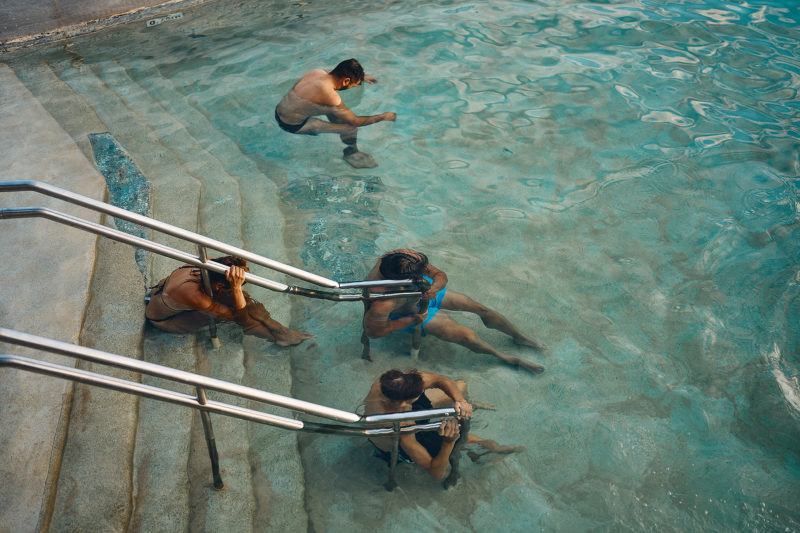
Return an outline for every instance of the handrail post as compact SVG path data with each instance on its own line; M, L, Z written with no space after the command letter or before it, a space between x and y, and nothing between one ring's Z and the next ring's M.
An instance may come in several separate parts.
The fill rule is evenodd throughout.
M361 357L366 360L371 361L373 360L370 353L370 340L365 331L362 323L362 334L361 338L362 348L362 353ZM370 291L369 287L362 288L362 293L364 308L364 313L366 314L368 308Z
M400 422L396 420L393 424L392 446L390 467L388 480L385 487L388 491L393 491L397 484L394 478L395 471L398 460L399 452L400 428Z
M216 319L212 317L209 317L209 330L210 338L213 348L218 349L221 345L220 341L217 335L216 324ZM209 297L213 299L213 292L208 271L201 267L200 272L201 278L205 289ZM198 258L205 264L208 260L206 249L203 245L198 245Z
M414 361L418 360L421 343L422 331L423 327L422 323L418 323L415 327L412 336L412 344L410 352L410 356ZM419 305L419 313L422 314L428 311L428 298L421 298Z
M211 462L214 489L222 491L225 487L220 474L218 452L216 446L215 439L209 413L204 410L200 410L200 415L203 425L204 432ZM197 395L197 400L200 405L205 405L207 401L205 389L201 387L196 387Z
M417 360L419 355L423 327L422 323L418 323L414 329L412 337L412 345L410 353L412 360ZM419 299L419 313L422 314L428 311L429 299L423 296ZM424 293L430 289L431 285L427 280L421 279L418 283L419 289Z
M460 453L461 449L468 439L468 435L470 428L470 420L466 418L461 418L459 422L460 435L453 448L450 455L449 460L451 466L451 470L448 476L443 483L443 488L448 489L456 484L460 476L459 469Z

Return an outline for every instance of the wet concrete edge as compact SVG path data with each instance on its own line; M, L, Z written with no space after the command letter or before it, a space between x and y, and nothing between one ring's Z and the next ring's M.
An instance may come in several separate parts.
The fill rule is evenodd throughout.
M55 28L45 31L0 41L0 54L20 49L59 41L104 30L119 25L137 21L149 17L172 13L177 9L193 7L213 2L215 0L171 0L156 6L145 6L93 20Z

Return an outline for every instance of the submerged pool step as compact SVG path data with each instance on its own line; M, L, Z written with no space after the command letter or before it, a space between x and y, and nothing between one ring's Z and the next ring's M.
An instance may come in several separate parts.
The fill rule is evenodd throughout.
M226 172L240 180L253 181L267 179L268 177L249 156L244 153L238 143L216 127L212 120L202 111L193 105L184 93L177 89L171 80L165 78L157 68L148 63L124 64L130 77L140 86L149 93L151 97L167 107L171 115L180 120L188 132L223 165Z
M92 70L125 102L131 111L142 117L159 138L160 143L172 152L186 170L202 183L199 210L199 232L211 237L236 246L241 245L241 204L238 179L228 174L222 164L195 138L188 132L183 122L171 114L172 103L158 101L132 79L125 68L118 63L110 61L91 66Z
M294 433L213 416L226 490L220 494L211 488L210 468L199 418L186 410L140 399L134 449L125 444L110 452L99 445L108 439L83 437L94 431L103 436L109 432L99 420L109 416L111 403L126 410L124 399L93 405L91 391L85 397L88 411L74 414L64 479L57 489L53 523L65 526L80 523L80 516L119 529L112 523L128 513L132 530L151 530L169 516L169 529L222 530L235 523L237 530L251 530L253 520L284 530L306 530L307 521L302 498L302 472ZM162 105L130 85L119 94L107 84L125 83L124 72L106 66L98 73L84 64L80 69L43 67L35 81L30 75L28 82L40 86L40 95L59 93L45 98L58 121L70 124L70 134L77 140L104 128L126 149L144 175L152 181L153 195L151 216L196 231L205 225L233 227L238 234L221 238L286 262L281 233L283 225L277 205L277 187L224 135L213 141L214 131L191 106L181 102L185 115L192 117L191 128L185 128L186 117L170 117ZM205 331L195 337L177 337L152 330L146 330L141 352L144 359L188 370L199 369L212 376L288 395L291 391L288 351L254 337L241 340L241 333L229 326L221 326L220 333L225 340L221 350L211 350ZM255 215L247 225L240 221L242 208L218 205L203 212L200 194L219 183L202 183L195 179L183 158L206 151L187 130L206 130L203 143L212 147L214 154L203 153L205 163L194 162L194 171L207 165L237 169L239 179L247 180L247 200L242 200ZM104 484L77 484L75 472L83 471L92 456L106 454L110 460L119 454L131 484L124 483L100 496L96 491ZM253 295L265 303L277 320L290 322L290 302L287 296L264 290ZM176 262L155 255L148 284L152 284L176 267ZM125 279L106 293L110 306L118 291L134 285L139 292L144 288L140 277L138 282ZM121 308L136 309L133 321L140 327L141 299L128 305L123 298ZM102 312L97 311L92 320L98 327L95 336L102 343ZM135 354L138 343L130 340L131 349L118 346L118 353ZM131 422L122 414L110 417L131 428ZM88 121L74 120L72 113L92 118ZM161 236L158 240L174 246L173 239ZM109 265L126 259L112 255ZM131 494L121 498L119 490Z
M56 487L50 531L123 531L127 525L131 509L132 473L131 457L133 453L139 412L137 397L82 384L75 384L67 436ZM133 248L101 237L97 242L96 258L91 287L92 296L88 304L79 341L82 345L135 358L141 358L143 300L144 288L141 275L133 260ZM128 379L136 379L133 373L101 365L81 363L80 368Z
M226 134L218 129L204 113L193 105L190 100L154 66L125 65L128 74L145 90L176 118L197 141L220 162L227 173L238 180L241 193L242 213L242 229L245 248L283 262L288 261L283 240L284 221L279 206L279 187L248 155L243 152L238 144ZM279 321L289 320L287 297L266 291L265 298L272 301L277 296L274 314ZM270 273L271 277L283 281L285 277L276 273Z
M85 65L78 69L68 66L54 66L55 74L89 104L115 140L123 146L142 173L151 183L151 213L153 217L182 228L197 230L197 212L200 184L182 165L180 160L168 149L160 143L159 139L146 122L133 111L100 79ZM152 260L151 273L148 280L151 284L165 276L175 268L175 262L155 255ZM158 241L171 246L182 248L181 242L171 237L159 235Z
M188 469L193 411L160 402L143 399L139 401L139 416L136 431L136 448L132 459L133 481L132 501L134 505L131 521L131 531L187 531L190 518L190 482ZM188 371L195 371L195 342L193 336L176 336L154 332L146 332L143 344L144 360ZM158 379L142 375L142 383L171 389L175 386ZM189 387L184 387L183 392L190 393Z
M248 423L222 416L210 415L218 449L221 474L225 487L223 491L216 491L211 484L212 476L209 457L199 416L195 416L194 447L199 453L192 457L203 458L190 469L194 476L192 490L192 531L253 531L254 496L251 478L251 467L249 462L250 444L247 436ZM197 343L198 369L201 373L236 383L242 383L244 373L242 335L239 328L231 324L218 328L222 347L212 350L203 332L198 336L201 340ZM208 392L211 399L228 399L217 393ZM242 405L246 404L238 399L233 402Z
M262 172L251 158L244 154L237 143L216 128L205 114L193 106L183 93L179 90L154 67L142 67L137 64L125 64L126 73L176 118L197 141L221 163L228 174L238 178L243 211L242 226L243 247L287 263L288 259L283 240L284 221L278 204L279 192L278 186ZM297 446L296 434L250 423L248 427L256 509L259 524L275 530L305 530L307 521L302 494L303 474L300 459L296 452ZM288 350L255 338L244 338L243 345L247 362L242 382L250 386L286 395L291 395L290 365ZM275 319L285 324L290 324L292 299L285 295L255 288L251 294L264 303ZM268 277L284 280L284 276L269 271ZM282 513L267 512L276 508L283 509Z
M59 124L70 136L89 160L93 162L93 151L87 135L107 130L107 128L84 98L78 94L58 77L50 67L44 63L37 63L15 72L19 78Z
M220 463L227 490L218 493L212 489L206 448L198 417L194 415L191 436L187 442L188 434L175 428L170 435L181 443L176 454L171 455L169 447L160 451L159 456L166 457L180 465L186 462L180 460L184 453L189 456L188 470L169 468L169 479L158 479L155 474L137 487L143 487L141 494L149 498L142 508L136 507L143 530L161 514L160 504L172 506L171 512L179 514L183 504L187 502L191 510L189 518L190 530L224 530L226 525L238 524L235 530L250 530L253 504L253 493L250 478L249 450L246 424L223 417L213 417L214 429L218 439ZM109 63L94 68L109 87L115 87L121 100L134 110L150 125L162 144L174 153L184 168L193 173L201 183L198 213L198 231L234 245L241 245L240 219L241 211L237 181L225 173L220 163L203 148L167 110L133 82L121 66ZM242 382L243 352L240 339L224 339L230 328L220 327L219 332L224 341L220 349L212 350L204 330L199 332L193 346L193 358L179 358L166 364L173 367L185 369L196 360L201 372L230 382ZM161 423L162 417L167 415L160 406L151 406L152 410L162 412L140 418L141 432L153 436L138 440L136 460L145 468L155 450L149 444L159 429L166 430ZM149 361L169 356L171 336L151 330L145 345L145 356ZM186 488L169 497L152 488L152 484L183 486L184 474L187 478ZM169 418L179 417L185 422L185 417L170 413ZM183 496L184 490L189 490L188 497ZM152 176L155 184L160 177Z

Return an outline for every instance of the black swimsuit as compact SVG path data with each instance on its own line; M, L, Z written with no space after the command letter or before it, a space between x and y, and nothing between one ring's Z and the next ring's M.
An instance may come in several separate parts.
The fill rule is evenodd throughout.
M424 431L419 432L414 435L417 440L428 452L432 458L438 456L444 438L435 431ZM424 393L412 404L412 411L420 411L433 409L431 402ZM391 465L391 452L380 449L373 443L376 449L374 455ZM403 449L399 446L398 453L398 462L414 463ZM430 420L417 420L414 424L426 424Z
M305 125L309 118L306 118L302 123L298 124L289 124L284 122L279 116L276 107L275 112L275 118L279 126L285 131L295 134Z

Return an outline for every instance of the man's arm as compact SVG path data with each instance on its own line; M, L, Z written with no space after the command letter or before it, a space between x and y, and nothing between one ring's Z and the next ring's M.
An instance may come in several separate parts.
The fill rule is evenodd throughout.
M441 390L453 400L456 414L459 418L467 418L471 417L472 411L472 407L459 390L457 383L452 379L443 375L431 373L421 372L424 389L433 388L437 388Z
M454 446L460 435L458 422L452 418L443 420L438 432L443 438L442 446L436 457L431 457L427 450L418 442L414 434L407 435L400 437L400 445L413 462L423 468L433 477L439 479L443 478L446 472L450 456L453 450Z
M393 302L386 300L376 300L371 303L364 316L363 323L364 330L368 337L373 338L377 338L385 336L392 332L400 330L412 325L423 322L427 317L427 312L394 319L390 319L389 316L394 307Z
M423 295L430 300L435 298L437 293L447 285L448 280L447 276L444 272L429 264L427 264L425 268L424 274L433 279L430 289Z
M378 115L366 116L358 116L345 106L341 101L338 105L332 106L327 115L331 122L347 124L357 127L369 125L382 121L396 121L396 114L392 112L385 112Z

